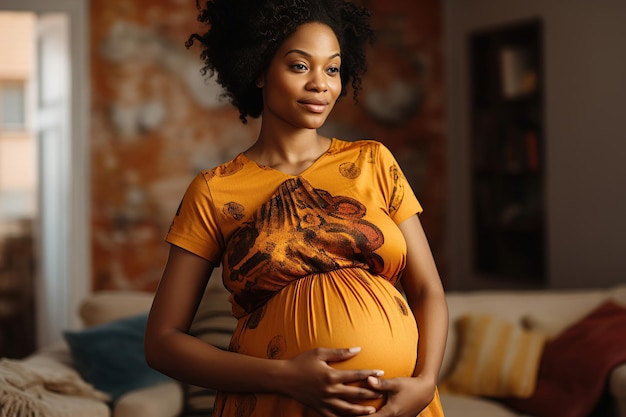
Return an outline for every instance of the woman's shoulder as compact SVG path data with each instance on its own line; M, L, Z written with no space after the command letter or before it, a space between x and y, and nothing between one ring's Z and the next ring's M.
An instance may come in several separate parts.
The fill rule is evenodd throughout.
M238 173L242 171L247 161L243 154L244 153L239 153L232 159L226 162L220 164L212 168L203 170L197 175L208 183L215 178L224 178L231 177Z
M232 159L226 162L220 164L212 168L202 170L196 173L194 177L190 182L187 189L186 194L191 195L205 196L213 193L215 189L228 188L230 181L240 181L241 179L237 174L242 170L246 163L242 153L240 153Z
M386 159L393 155L391 152L381 141L373 139L360 139L351 141L334 138L334 144L331 148L335 153L339 154L343 153L347 154L354 152L361 154L365 152L372 156L376 156L376 160L381 156Z
M366 139L348 140L340 139L335 137L333 140L333 144L332 148L334 148L336 152L343 151L347 151L354 150L361 151L364 149L379 149L383 148L386 149L385 145L381 142L377 140L373 139Z

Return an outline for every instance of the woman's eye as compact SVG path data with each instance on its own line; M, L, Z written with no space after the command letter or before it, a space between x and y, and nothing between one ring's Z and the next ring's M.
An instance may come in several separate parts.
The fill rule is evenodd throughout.
M334 75L339 73L340 72L340 68L336 67L331 67L327 70L330 74Z
M297 71L306 71L307 69L306 65L302 64L293 64L291 68Z

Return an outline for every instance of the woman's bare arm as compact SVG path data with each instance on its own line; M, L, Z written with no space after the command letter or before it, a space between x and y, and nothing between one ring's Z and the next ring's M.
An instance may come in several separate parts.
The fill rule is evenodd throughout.
M443 287L424 231L417 215L399 225L407 242L407 266L401 281L408 302L416 318L419 331L419 342L418 357L415 375L421 375L430 379L433 383L437 382L447 340L448 326L448 310Z

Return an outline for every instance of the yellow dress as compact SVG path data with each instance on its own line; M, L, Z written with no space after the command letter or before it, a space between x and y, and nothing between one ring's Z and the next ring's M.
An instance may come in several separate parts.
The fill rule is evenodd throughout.
M167 236L167 241L223 266L223 283L230 290L233 313L239 320L231 341L230 350L243 354L272 359L285 359L316 347L344 348L359 346L362 351L352 359L330 365L341 369L383 369L387 378L412 375L416 361L418 334L415 319L403 297L394 287L406 263L406 244L397 224L422 210L392 154L378 141L346 142L333 138L329 150L298 176L289 175L253 162L242 153L227 163L199 174L187 190ZM272 394L250 394L218 393L213 416L238 417L319 416L316 412L289 398ZM443 412L437 395L431 404L421 413L420 417L442 417ZM374 403L379 408L382 400Z

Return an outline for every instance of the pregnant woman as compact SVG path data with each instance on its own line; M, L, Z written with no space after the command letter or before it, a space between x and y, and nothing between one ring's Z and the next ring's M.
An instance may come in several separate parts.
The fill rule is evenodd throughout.
M379 142L368 140L348 142L318 134L338 98L344 95L350 82L356 96L365 68L365 47L372 38L367 11L343 0L214 0L200 7L199 20L209 25L206 33L192 35L188 44L199 42L206 71L215 74L245 123L248 117L262 117L257 142L230 161L198 174L187 189L166 238L171 245L170 255L153 303L146 332L146 358L151 366L177 379L218 390L213 416L239 417L362 416L442 417L443 413L435 387L446 341L447 309L441 283L418 217L421 207L392 154ZM187 334L213 267L223 264L223 283L231 294L232 311L239 321L227 353Z

